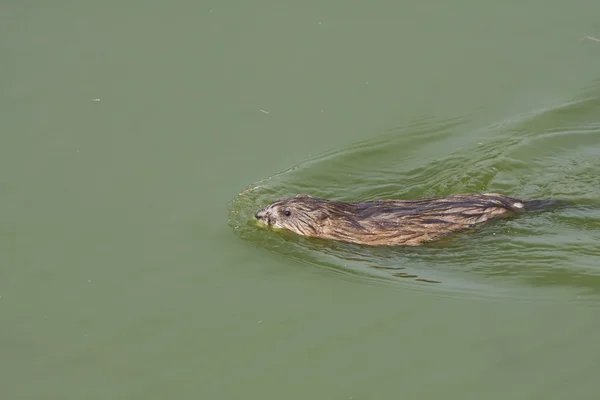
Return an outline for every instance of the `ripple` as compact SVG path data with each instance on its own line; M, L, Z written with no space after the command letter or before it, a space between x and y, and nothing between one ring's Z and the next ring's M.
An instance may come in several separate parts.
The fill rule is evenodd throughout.
M480 298L518 298L524 300L555 299L558 291L569 298L600 297L600 137L600 96L591 96L576 101L507 118L483 128L467 130L469 119L465 117L442 120L424 118L412 124L394 129L379 137L323 154L250 186L230 203L229 224L240 238L278 254L355 279L376 284L398 285L448 296L476 296ZM380 198L418 198L485 191L496 191L524 198L562 198L571 205L552 212L534 213L489 225L480 229L417 248L376 248L311 239L259 229L254 225L253 214L260 207L276 199L302 193L343 201L362 201Z

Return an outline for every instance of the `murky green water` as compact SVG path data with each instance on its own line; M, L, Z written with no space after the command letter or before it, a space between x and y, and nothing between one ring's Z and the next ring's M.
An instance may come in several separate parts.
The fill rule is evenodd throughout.
M597 343L600 275L600 43L582 36L600 36L600 3L532 1L488 4L464 0L452 3L334 2L125 3L121 2L6 2L0 14L0 51L4 55L0 77L0 202L0 396L4 399L160 399L165 398L340 399L418 398L423 399L595 399L599 390L600 352ZM495 190L521 198L562 198L573 206L504 221L423 248L379 249L301 239L256 228L251 221L256 208L276 198L301 193L343 200L420 197Z

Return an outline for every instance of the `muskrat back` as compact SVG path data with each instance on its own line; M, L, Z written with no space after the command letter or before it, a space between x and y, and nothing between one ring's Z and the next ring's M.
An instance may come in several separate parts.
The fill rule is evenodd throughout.
M315 198L308 195L299 195L295 197L278 200L258 211L255 216L259 223L277 229L285 229L303 236L334 240L374 246L410 245L414 246L435 240L452 233L474 227L488 221L547 206L553 202L538 200L525 201L495 193L469 195L465 194L416 200L381 200L361 202L344 202Z

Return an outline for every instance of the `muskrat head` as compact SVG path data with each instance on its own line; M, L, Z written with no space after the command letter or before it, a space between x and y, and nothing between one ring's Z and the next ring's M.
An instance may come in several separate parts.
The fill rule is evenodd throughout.
M318 235L321 229L322 224L329 216L326 208L321 205L322 200L315 199L308 195L298 195L294 198L289 198L278 200L258 211L255 216L259 223L277 229L286 229L301 235L308 236Z

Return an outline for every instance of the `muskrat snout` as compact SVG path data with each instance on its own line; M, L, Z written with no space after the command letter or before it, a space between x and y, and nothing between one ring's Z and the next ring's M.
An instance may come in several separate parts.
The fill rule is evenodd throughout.
M255 215L255 218L259 221L263 223L269 224L270 223L269 218L270 215L269 212L264 209L260 209L262 210L257 211Z

